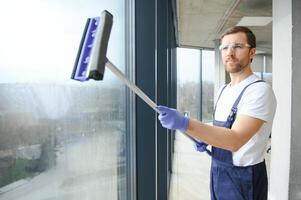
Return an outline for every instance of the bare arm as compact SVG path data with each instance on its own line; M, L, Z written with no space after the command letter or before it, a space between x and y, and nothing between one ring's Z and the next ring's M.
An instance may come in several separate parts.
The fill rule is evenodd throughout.
M233 124L231 130L223 127L211 126L198 121L193 119L190 119L187 131L187 133L193 137L201 140L213 146L228 150L234 152L238 150L258 131L261 127L265 121L252 117L245 115L239 115Z

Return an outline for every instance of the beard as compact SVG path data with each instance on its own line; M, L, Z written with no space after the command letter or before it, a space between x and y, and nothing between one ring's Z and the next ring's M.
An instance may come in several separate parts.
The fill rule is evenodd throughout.
M243 71L245 67L246 68L249 64L249 62L241 62L230 64L226 62L225 65L225 70L229 73L237 73Z

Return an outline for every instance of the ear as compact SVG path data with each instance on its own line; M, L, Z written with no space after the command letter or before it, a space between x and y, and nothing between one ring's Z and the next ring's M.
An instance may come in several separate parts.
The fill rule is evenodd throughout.
M256 49L257 48L251 48L249 52L250 58L253 59L255 57Z

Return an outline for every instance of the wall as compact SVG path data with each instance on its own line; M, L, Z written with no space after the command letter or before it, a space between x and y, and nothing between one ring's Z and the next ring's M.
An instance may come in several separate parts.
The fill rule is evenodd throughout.
M270 192L270 199L272 200L276 199L283 200L288 199L289 174L290 162L291 136L291 129L292 95L291 91L292 85L291 86L292 76L292 37L292 1L273 0L273 87L277 100L277 108L272 131L272 142L271 165Z
M301 17L300 11L301 9L301 0L293 0L292 3L292 64L292 110L291 117L292 115L291 130L292 130L291 137L291 153L290 160L291 158L290 167L289 195L289 199L301 199L301 148L300 144L301 138L300 131L301 127L300 123L301 119L300 109L301 101L301 93L300 82L301 71L300 67L301 63L301 37L300 39L301 31L301 23L300 25Z

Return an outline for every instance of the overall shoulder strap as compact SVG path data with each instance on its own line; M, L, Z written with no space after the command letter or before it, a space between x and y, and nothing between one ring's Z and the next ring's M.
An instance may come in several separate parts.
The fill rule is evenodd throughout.
M255 81L245 86L243 90L242 90L240 94L234 103L232 107L232 109L235 108L237 109L237 105L238 105L246 89L251 85L255 83L262 82L266 82L262 80L258 80L256 81Z
M226 127L231 128L233 123L234 123L236 116L237 110L237 106L239 103L246 89L251 85L255 83L261 82L265 82L262 80L258 80L256 81L255 81L245 86L236 100L233 105L231 109L230 113L227 118L226 125Z

